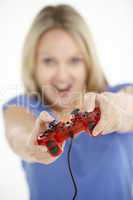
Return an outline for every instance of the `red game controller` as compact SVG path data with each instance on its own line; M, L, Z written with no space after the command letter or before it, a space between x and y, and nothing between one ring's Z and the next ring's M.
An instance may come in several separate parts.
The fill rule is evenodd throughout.
M73 110L71 113L72 117L70 123L69 121L65 123L60 121L61 122L56 122L54 119L53 121L49 123L49 128L44 132L38 136L37 141L38 145L45 145L47 148L49 153L53 156L59 156L62 152L62 146L63 142L67 140L71 137L76 137L83 131L85 131L92 135L92 131L100 119L101 112L100 111L99 107L96 107L93 112L80 112L80 110L78 108Z

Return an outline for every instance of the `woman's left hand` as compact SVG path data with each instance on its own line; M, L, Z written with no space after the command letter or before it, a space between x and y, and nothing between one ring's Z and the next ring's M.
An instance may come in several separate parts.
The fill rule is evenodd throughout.
M89 112L92 112L97 104L100 108L101 112L101 116L100 120L96 126L95 127L92 133L93 136L101 135L105 135L111 133L115 131L120 132L125 132L129 130L130 130L131 127L130 127L133 122L133 96L125 93L124 92L114 93L109 92L97 93L95 93L89 92L85 94L84 103L84 109Z

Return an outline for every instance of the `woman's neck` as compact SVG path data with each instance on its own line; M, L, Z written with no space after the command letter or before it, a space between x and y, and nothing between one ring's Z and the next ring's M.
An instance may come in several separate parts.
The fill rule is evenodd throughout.
M58 104L54 104L54 107L52 102L51 104L47 97L45 97L43 96L45 104L46 105L52 109L53 114L60 120L67 121L69 120L71 112L76 108L78 108L83 111L83 95L82 95L78 98L74 100L76 101L72 101L74 102L68 105L59 106Z
M83 104L80 103L82 102L76 101L73 105L66 107L60 107L54 106L52 109L53 112L58 118L59 119L62 121L66 121L65 122L69 120L70 118L71 113L74 109L79 108L81 110L83 110Z

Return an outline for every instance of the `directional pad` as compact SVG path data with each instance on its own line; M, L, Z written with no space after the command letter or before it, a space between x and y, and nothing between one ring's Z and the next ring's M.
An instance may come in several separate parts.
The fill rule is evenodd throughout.
M70 113L73 115L75 115L79 114L80 110L81 109L77 108L75 109Z

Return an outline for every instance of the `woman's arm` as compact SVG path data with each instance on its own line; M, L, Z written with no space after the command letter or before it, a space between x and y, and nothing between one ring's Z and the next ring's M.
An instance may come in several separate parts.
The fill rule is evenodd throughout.
M20 155L21 157L30 161L32 161L32 154L30 151L30 150L27 145L27 141L28 137L30 134L35 123L35 118L30 114L32 113L26 113L25 109L21 107L11 106L5 110L4 113L5 131L7 140L10 146L15 153Z
M101 116L100 120L94 129L92 133L95 136L100 135L98 134L105 135L114 132L124 133L127 132L133 132L133 94L130 92L129 94L129 88L127 93L127 91L125 92L121 90L121 92L114 93L110 92L104 92L100 94L94 93L87 93L85 96L85 110L89 111L89 112L93 110L95 106L95 103L96 101L99 106L101 111Z
M31 162L37 162L45 164L49 164L56 160L59 156L55 158L50 155L47 151L46 147L44 146L40 146L35 143L36 141L36 137L38 133L41 128L46 128L46 123L44 122L52 121L48 115L45 111L41 112L38 118L36 120L30 111L29 113L25 108L21 107L12 106L8 108L4 111L4 113L5 131L8 142L12 150L23 159L28 161Z
M127 119L127 130L129 126L129 131L132 131L133 132L133 85L129 85L131 86L127 86L125 87L120 90L119 91L118 93L122 93L121 92L127 94L127 95L131 95L132 97L132 98L130 97L132 100L128 102L127 100L127 102L126 106L127 104L127 109L129 112L129 114L131 117L130 116L128 121Z

